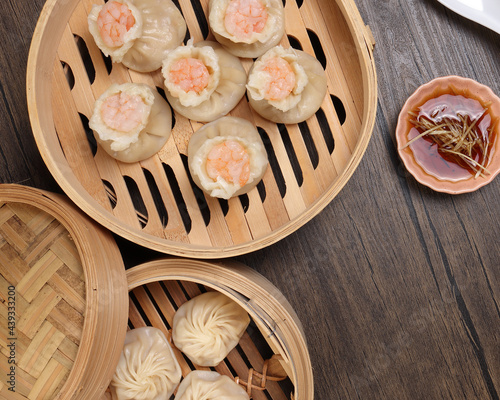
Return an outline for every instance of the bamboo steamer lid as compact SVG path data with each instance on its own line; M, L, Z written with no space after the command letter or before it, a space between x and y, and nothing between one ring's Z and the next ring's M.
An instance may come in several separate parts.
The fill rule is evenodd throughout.
M249 313L252 322L238 345L215 369L219 373L228 375L245 388L253 400L312 400L314 396L313 374L305 337L300 321L289 303L278 289L264 277L249 267L233 261L211 262L191 259L173 258L166 258L142 264L127 270L127 276L129 292L129 327L134 328L145 326L153 326L163 331L170 338L173 316L180 305L207 290L215 290L229 297L241 306ZM184 377L195 367L174 345L174 349Z
M63 196L19 185L0 184L0 309L0 399L98 399L108 386L121 351L126 331L127 313L127 285L122 258L111 234L91 220Z
M316 57L326 69L328 92L318 113L303 123L286 125L272 123L256 114L244 98L229 115L247 119L258 127L269 155L270 165L260 183L247 194L224 201L206 196L192 183L186 164L188 139L201 125L176 113L172 135L158 155L137 163L123 164L109 157L96 143L88 124L95 100L113 83L135 82L165 89L160 70L145 74L132 71L102 55L88 30L87 16L94 4L103 4L104 0L47 0L34 33L27 67L27 96L31 125L40 152L48 168L66 194L88 215L115 233L143 246L172 255L206 259L224 258L259 250L280 240L304 225L332 201L348 181L362 158L371 137L377 106L377 83L373 52L374 40L369 28L365 25L353 0L325 0L287 1L285 7L286 32L281 41L282 46L299 48ZM208 25L208 0L180 0L176 3L181 9L193 41L214 40ZM252 65L252 59L241 59L247 71Z

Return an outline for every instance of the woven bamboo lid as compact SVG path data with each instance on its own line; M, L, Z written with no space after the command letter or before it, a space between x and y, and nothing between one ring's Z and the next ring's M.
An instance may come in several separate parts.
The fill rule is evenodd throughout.
M313 374L305 337L299 319L289 303L277 288L264 277L249 267L233 261L211 262L189 259L167 258L143 264L127 270L129 293L129 328L152 326L162 330L169 338L175 312L183 303L207 290L216 290L229 297L243 307L249 314L252 321L237 347L230 352L227 358L215 367L215 371L229 376L242 385L254 400L312 400L314 396ZM174 348L184 377L195 367L180 351Z
M270 159L270 166L258 186L245 195L225 201L207 197L191 181L186 164L188 139L201 125L176 114L171 137L158 154L140 163L126 164L113 160L96 144L88 124L95 101L111 83L140 82L164 90L160 69L148 75L131 71L120 64L113 64L100 52L88 30L87 16L93 4L102 4L104 0L48 0L35 30L29 57L27 77L28 105L34 136L45 163L65 193L86 213L113 232L139 244L169 254L203 259L229 257L261 249L292 233L320 212L340 191L348 181L362 158L371 137L377 107L377 87L373 49L374 41L369 29L364 23L353 0L289 0L285 6L286 32L280 44L301 49L319 59L327 72L328 90L320 110L304 123L287 125L271 123L255 113L244 98L230 114L250 120L259 130ZM178 0L178 4L188 25L189 35L195 42L213 38L208 26L208 0ZM243 59L246 70L252 66L252 59Z
M109 383L123 345L128 309L126 305L127 289L122 258L111 234L92 221L63 196L17 185L0 185L0 330L0 398L13 399L93 399L102 395Z

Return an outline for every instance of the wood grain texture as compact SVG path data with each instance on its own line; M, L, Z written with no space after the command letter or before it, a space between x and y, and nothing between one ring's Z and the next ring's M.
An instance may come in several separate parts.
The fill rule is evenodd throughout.
M356 172L334 201L315 218L292 235L269 247L237 258L268 278L285 294L303 322L314 370L316 399L498 399L500 395L500 204L500 179L473 193L455 196L436 193L417 183L405 170L397 156L394 134L398 113L407 97L420 85L437 76L455 74L475 79L491 87L496 94L500 94L500 36L446 9L435 0L355 0L365 23L369 25L376 41L375 56L378 78L378 113L371 142ZM26 106L24 73L29 42L43 1L7 0L0 4L2 14L1 35L1 85L0 178L2 182L24 181L27 185L49 188L57 187L40 159L30 131ZM130 266L161 255L119 239L126 263Z

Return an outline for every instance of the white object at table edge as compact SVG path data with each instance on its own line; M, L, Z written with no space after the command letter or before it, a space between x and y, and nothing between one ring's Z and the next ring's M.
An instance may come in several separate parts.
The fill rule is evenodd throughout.
M462 16L478 23L500 34L500 0L437 0L442 4L458 14Z

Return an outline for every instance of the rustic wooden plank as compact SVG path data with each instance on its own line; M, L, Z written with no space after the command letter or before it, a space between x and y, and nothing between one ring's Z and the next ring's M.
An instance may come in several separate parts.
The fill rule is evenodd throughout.
M369 146L357 170L338 196L315 218L292 235L271 246L238 258L269 278L291 302L304 324L315 375L315 399L356 399L473 398L496 399L500 392L500 368L498 335L500 294L498 262L500 246L496 239L500 234L500 187L498 179L474 193L454 197L435 193L418 184L407 173L397 157L393 134L398 114L405 100L420 85L437 76L455 74L473 78L489 86L499 95L500 45L497 34L451 12L435 1L408 1L355 0L360 12L376 40L374 56L377 68L379 101L376 125ZM0 130L0 182L19 182L47 189L60 190L42 160L32 135L26 106L25 73L29 42L44 1L36 0L32 2L8 0L0 3L3 20L0 31L4 40L0 43L1 89L0 111L4 117ZM305 206L290 165L282 163L288 191L282 203L291 220L300 214ZM124 241L122 247L124 255L133 259L151 257L151 252L141 251ZM269 131L273 147L284 159L286 151L278 136ZM0 248L1 273L9 271L7 250L3 244ZM337 169L349 163L349 156L334 152L333 161ZM287 223L281 210L278 222L272 222L273 230ZM30 386L20 376L19 388ZM350 69L348 59L342 62L342 69ZM354 51L347 43L345 51L352 56ZM335 129L339 128L333 119L328 122ZM353 97L359 98L359 93L353 89ZM302 7L313 7L304 0ZM7 392L3 385L0 396ZM349 148L347 140L342 147Z

